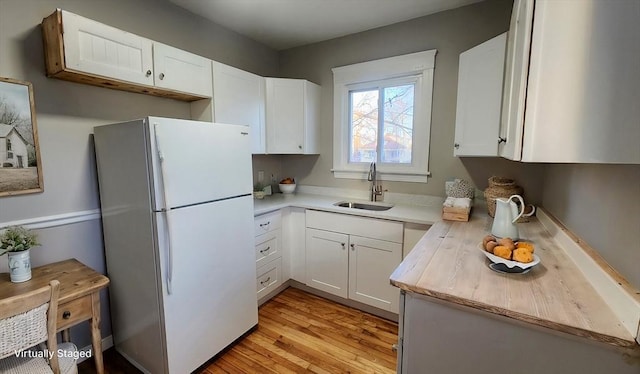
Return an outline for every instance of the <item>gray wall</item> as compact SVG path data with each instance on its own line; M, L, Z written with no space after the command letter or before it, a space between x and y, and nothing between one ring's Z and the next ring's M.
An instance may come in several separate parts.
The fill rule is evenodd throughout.
M512 0L491 0L340 38L280 52L280 76L304 78L322 85L321 138L320 156L283 157L283 169L285 173L297 175L302 184L361 189L366 189L368 185L366 181L335 179L330 171L332 167L333 133L333 76L330 68L371 60L437 48L434 87L429 168L432 174L427 184L417 183L385 182L384 187L392 192L409 193L444 196L444 181L457 177L472 180L480 190L486 188L488 177L495 174L514 177L525 189L532 202L541 202L542 168L536 165L521 165L497 158L474 159L466 160L453 157L453 151L458 69L458 59L460 53L509 29Z
M58 7L121 29L262 75L273 75L277 72L278 54L273 50L185 11L164 0L0 0L0 76L29 81L33 84L44 180L44 193L0 198L0 223L100 208L93 147L91 136L94 126L152 115L182 118L190 118L190 108L188 103L78 84L45 77L43 51L40 22ZM100 219L79 223L37 230L43 245L32 250L32 260L34 266L74 257L100 272L105 271ZM82 346L89 344L88 330L85 326L72 333L75 344ZM103 337L110 334L107 293L103 297ZM6 261L3 257L0 261L0 272L8 271Z
M638 237L640 230L640 165L616 165L562 164L548 166L544 190L543 206L547 209L582 239L597 250L609 264L619 272L638 289L640 289L640 241Z

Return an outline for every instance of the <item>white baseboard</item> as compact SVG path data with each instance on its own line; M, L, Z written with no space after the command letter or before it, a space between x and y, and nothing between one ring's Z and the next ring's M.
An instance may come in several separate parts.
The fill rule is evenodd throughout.
M113 347L114 343L113 342L113 337L114 336L110 335L102 339L102 350L103 352L108 349L112 347ZM84 347L79 349L79 351L88 351L92 349L92 345L88 345ZM80 363L88 359L92 359L93 355L90 357L79 357L77 363Z

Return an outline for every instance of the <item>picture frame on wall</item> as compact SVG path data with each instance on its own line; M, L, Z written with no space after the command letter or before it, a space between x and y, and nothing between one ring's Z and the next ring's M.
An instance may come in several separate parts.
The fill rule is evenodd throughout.
M31 83L10 78L0 77L0 197L43 192L43 180L33 93L33 88Z

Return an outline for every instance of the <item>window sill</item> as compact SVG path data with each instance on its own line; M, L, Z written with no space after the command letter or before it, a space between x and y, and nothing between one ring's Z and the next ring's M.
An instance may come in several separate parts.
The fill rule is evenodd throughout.
M378 180L385 181L413 182L416 183L427 183L428 177L431 175L430 172L422 173L392 172L378 170ZM368 180L368 170L364 171L360 170L336 169L332 169L335 178L342 179L347 179Z

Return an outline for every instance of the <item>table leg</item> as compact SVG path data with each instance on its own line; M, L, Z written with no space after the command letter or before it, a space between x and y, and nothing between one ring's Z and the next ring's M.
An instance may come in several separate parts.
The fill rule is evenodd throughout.
M70 336L70 329L65 329L61 331L62 342L69 342L71 341Z
M92 303L92 309L91 330L92 344L94 359L96 370L98 374L104 374L103 358L102 354L101 337L100 324L101 320L100 313L100 297L99 292L95 292L91 295Z

